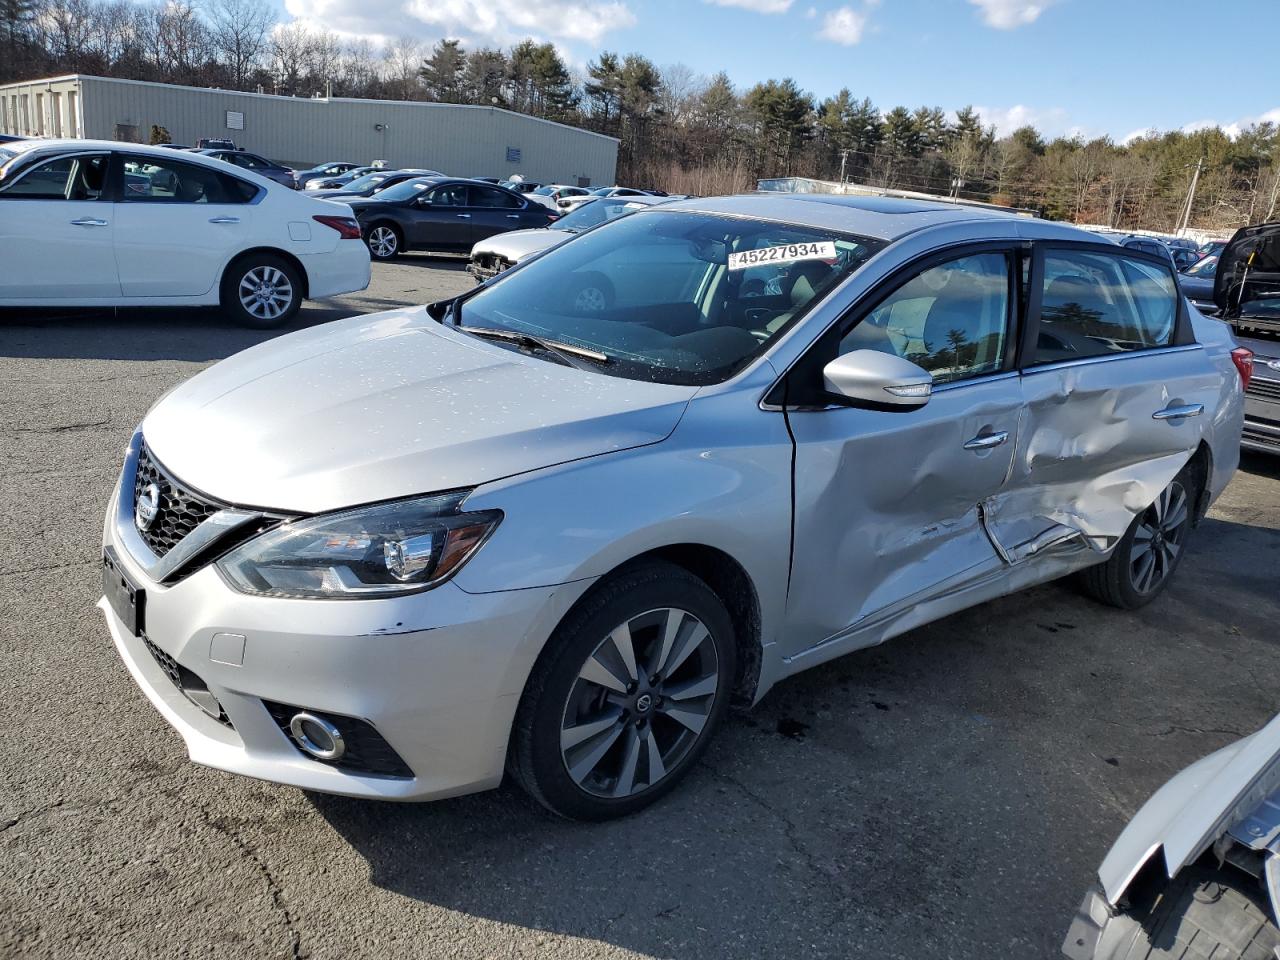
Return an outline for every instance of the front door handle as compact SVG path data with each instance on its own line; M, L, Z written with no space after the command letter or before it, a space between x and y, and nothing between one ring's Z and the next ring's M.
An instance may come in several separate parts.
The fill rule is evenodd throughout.
M1007 431L979 434L963 444L964 449L972 451L979 451L994 448L1006 442L1009 435Z
M240 218L232 216L217 216L219 217L210 218L209 223L214 224L236 224L240 222Z
M467 219L471 218L471 215L467 213L461 213L456 215L459 218L467 218Z
M99 227L108 225L108 221L103 219L89 218L83 218L70 221L70 225Z
M515 214L510 214L512 215L506 215L506 218L511 219L519 219L519 215Z
M1152 414L1152 418L1156 420L1168 420L1181 419L1200 416L1204 410L1204 404L1183 404L1169 406Z

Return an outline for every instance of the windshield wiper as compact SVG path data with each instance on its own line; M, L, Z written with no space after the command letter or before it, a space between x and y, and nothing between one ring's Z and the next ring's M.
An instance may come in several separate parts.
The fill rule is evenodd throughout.
M601 364L612 363L612 358L606 354L598 351L526 333L498 328L468 326L459 324L457 329L476 336L503 340L542 350L558 357L567 364L577 366L568 357L577 357Z

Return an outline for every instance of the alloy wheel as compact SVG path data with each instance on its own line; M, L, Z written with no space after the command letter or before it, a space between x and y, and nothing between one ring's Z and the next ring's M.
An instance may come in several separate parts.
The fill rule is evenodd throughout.
M245 311L255 319L269 321L278 319L288 311L294 300L294 289L288 276L276 267L263 265L249 270L241 279L238 292L240 302Z
M715 706L719 685L719 662L715 641L707 627L694 614L675 608L659 608L642 613L615 627L584 662L570 691L561 722L560 744L562 760L572 780L583 790L596 796L617 799L632 796L653 786L674 770L701 736Z
M370 232L368 243L371 250L376 257L383 259L391 257L396 253L398 246L398 238L392 227L380 226L375 228Z
M1134 535L1130 552L1129 572L1133 588L1140 594L1148 594L1158 589L1172 571L1182 550L1189 519L1188 496L1182 484L1175 480L1160 495L1155 502L1142 514Z

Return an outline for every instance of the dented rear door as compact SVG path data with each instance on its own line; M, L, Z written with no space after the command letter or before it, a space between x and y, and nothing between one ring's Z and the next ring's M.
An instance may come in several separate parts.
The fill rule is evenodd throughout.
M1108 246L1053 244L1037 248L1031 283L1030 322L1023 345L1022 408L1012 472L1005 488L985 505L988 526L1001 552L1015 563L1042 556L1063 545L1106 551L1122 537L1133 518L1151 504L1194 454L1211 420L1221 391L1221 378L1194 339L1172 272L1158 260Z

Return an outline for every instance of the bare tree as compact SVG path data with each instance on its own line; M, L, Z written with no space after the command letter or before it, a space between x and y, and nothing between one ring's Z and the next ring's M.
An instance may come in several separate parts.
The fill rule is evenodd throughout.
M268 35L276 22L276 14L261 0L210 0L205 10L210 26L212 46L227 69L231 86L237 89L246 89L253 68L266 48Z
M270 48L273 71L279 93L297 94L309 60L312 41L312 35L303 24L296 21L276 28L272 35Z
M385 76L396 97L403 100L421 99L423 94L418 71L423 59L423 51L420 43L408 37L400 37L393 41L385 50L383 58Z

